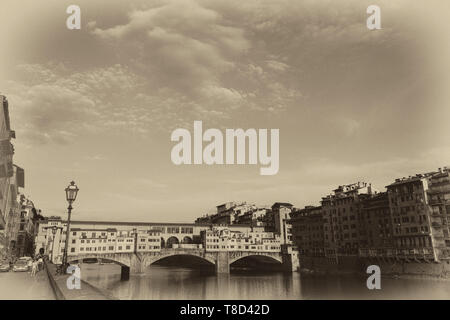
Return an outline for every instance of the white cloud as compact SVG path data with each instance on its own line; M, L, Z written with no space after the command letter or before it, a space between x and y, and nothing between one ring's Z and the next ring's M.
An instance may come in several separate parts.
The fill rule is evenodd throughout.
M169 1L158 7L153 7L146 10L137 10L128 14L128 23L104 29L98 27L91 32L98 37L113 44L121 43L119 50L127 51L127 56L134 62L135 66L142 70L153 85L160 87L169 87L183 91L196 92L204 86L218 84L221 74L233 68L234 60L240 57L249 47L249 41L244 37L243 30L225 24L217 12L200 6L196 1Z

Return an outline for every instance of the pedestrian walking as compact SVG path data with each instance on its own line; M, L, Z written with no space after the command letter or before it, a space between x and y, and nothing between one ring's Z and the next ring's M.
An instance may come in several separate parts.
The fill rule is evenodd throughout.
M32 264L32 270L31 275L34 277L36 275L38 267L38 261L36 260L34 260Z
M43 258L40 256L38 260L38 271L42 270L43 268Z

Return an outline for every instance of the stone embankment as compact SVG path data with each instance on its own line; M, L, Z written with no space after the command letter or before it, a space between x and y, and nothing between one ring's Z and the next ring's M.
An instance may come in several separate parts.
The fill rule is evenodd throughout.
M117 299L103 290L96 287L81 279L81 284L80 289L69 289L67 285L67 280L70 276L69 274L57 275L56 272L56 265L46 262L44 271L47 273L50 284L54 292L55 296L58 300L117 300Z

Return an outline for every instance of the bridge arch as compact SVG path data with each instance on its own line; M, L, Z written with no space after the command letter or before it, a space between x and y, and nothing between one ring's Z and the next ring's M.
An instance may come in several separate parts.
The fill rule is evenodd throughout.
M247 258L256 259L254 260L259 260L262 262L269 262L271 263L276 262L280 264L282 264L283 263L281 255L280 255L276 253L267 253L247 252L243 252L235 254L234 254L230 256L229 263L230 265L240 260Z
M143 262L144 268L146 268L157 262L165 259L171 257L177 257L175 256L182 257L182 256L189 257L193 257L204 261L212 265L216 265L216 261L213 256L203 255L199 253L189 252L185 252L179 251L181 252L167 252L159 254L160 255L150 256L146 257Z
M100 254L102 255L94 254L90 254L88 255L68 256L68 262L71 263L71 262L83 260L88 259L99 259L107 261L112 262L123 267L130 267L131 265L131 257L127 255L114 254L110 255L105 254L107 255Z

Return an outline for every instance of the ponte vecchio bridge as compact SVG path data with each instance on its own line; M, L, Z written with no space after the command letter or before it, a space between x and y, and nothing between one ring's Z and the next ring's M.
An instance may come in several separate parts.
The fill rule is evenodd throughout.
M231 264L238 261L249 258L260 263L268 262L275 270L296 271L299 266L297 251L292 250L290 245L281 243L279 236L271 232L265 232L263 227L253 227L246 225L233 225L227 226L204 224L110 222L72 221L70 231L68 257L69 262L82 261L86 259L99 259L116 263L121 266L121 278L126 281L131 273L142 273L148 267L154 263L170 257L194 257L214 266L217 273L229 273ZM37 245L45 250L55 264L63 257L55 254L62 251L64 236L61 232L64 228L66 222L59 219L49 219L40 224ZM52 235L51 230L56 225L56 233Z
M261 262L269 260L276 261L276 270L296 271L295 264L292 260L292 255L290 254L263 252L231 251L227 252L209 252L204 249L194 249L176 248L174 249L163 249L157 253L146 253L142 254L136 253L106 253L69 255L69 262L95 258L113 262L121 266L121 280L128 280L130 273L143 273L147 267L158 261L171 256L192 256L200 258L215 266L216 273L229 273L231 264L241 259L248 257L258 258Z

